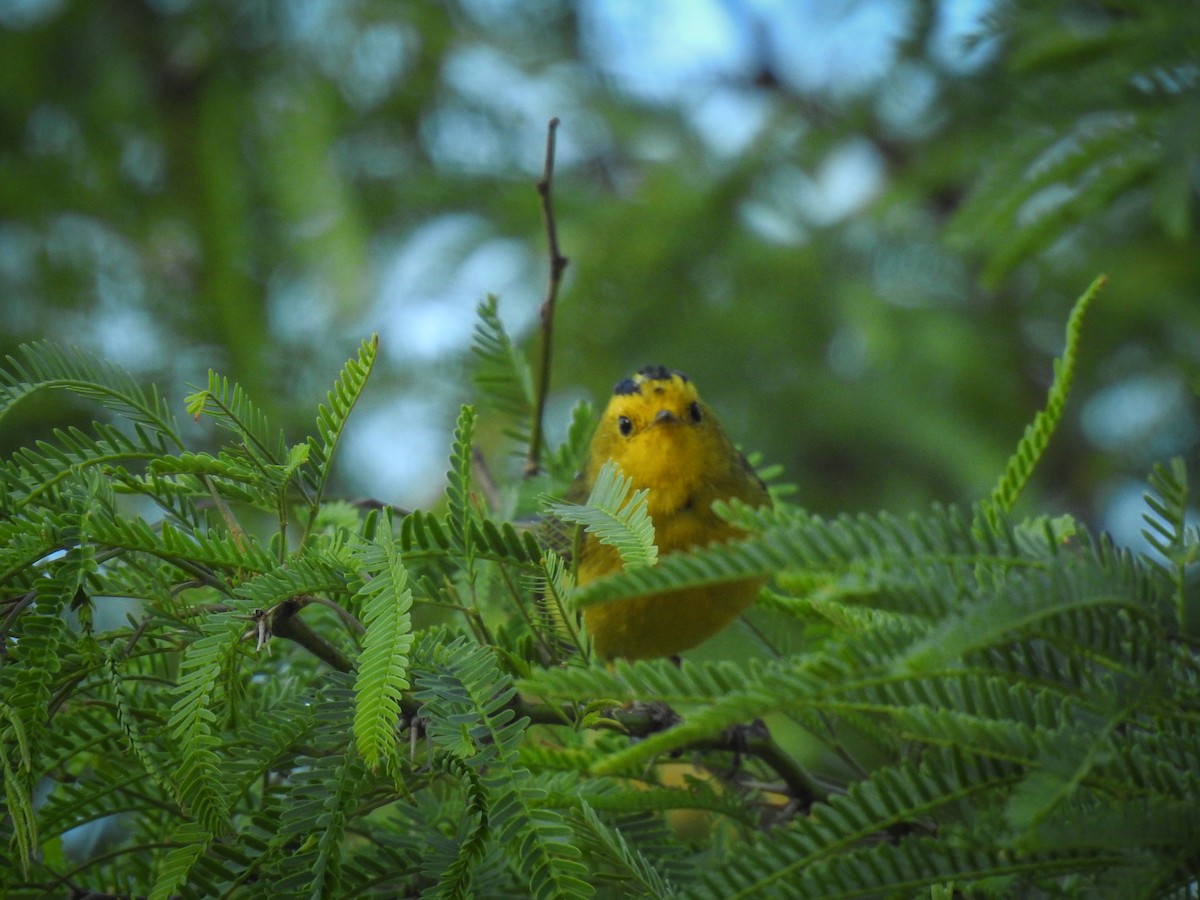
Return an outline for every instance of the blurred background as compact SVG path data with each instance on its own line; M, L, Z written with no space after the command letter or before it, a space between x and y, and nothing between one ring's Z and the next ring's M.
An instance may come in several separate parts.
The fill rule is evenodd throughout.
M689 372L739 443L782 466L800 504L818 513L911 509L984 497L1045 397L1071 303L1101 271L1111 280L1089 315L1069 414L1021 505L1021 513L1069 512L1136 543L1145 473L1153 463L1179 453L1196 469L1196 367L1200 354L1200 247L1196 232L1200 163L1200 2L1020 0L578 0L0 0L0 352L41 337L87 346L154 384L177 405L215 369L239 382L295 442L313 430L315 408L361 340L378 331L382 357L343 445L338 493L418 506L437 500L458 404L472 399L469 348L476 304L493 292L510 332L532 351L548 263L537 195L548 118L561 117L555 187L561 249L570 259L558 312L550 434L561 437L570 407L582 397L602 402L617 379L651 361ZM5 419L0 451L101 414L52 396ZM485 453L495 471L517 471L516 455L484 421ZM190 427L198 449L219 439L202 424Z

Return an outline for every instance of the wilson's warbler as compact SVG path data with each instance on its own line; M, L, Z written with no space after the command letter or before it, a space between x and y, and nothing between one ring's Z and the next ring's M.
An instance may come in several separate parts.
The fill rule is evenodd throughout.
M770 503L765 486L729 439L713 412L703 403L688 377L660 366L648 366L617 384L593 437L586 465L569 491L568 500L585 501L603 464L611 458L632 481L631 490L648 489L648 507L660 555L740 537L744 532L719 518L712 510L713 501L737 499L755 507ZM676 654L694 646L724 627L751 603L764 581L751 580L645 595L587 607L583 617L599 657L649 658ZM622 568L618 550L586 533L579 551L577 579L580 586Z

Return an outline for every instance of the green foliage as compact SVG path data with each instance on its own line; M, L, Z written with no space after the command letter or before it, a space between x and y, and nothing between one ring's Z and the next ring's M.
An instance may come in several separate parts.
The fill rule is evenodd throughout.
M8 356L0 378L0 417L8 415L16 404L42 391L66 391L97 403L134 425L140 435L153 434L170 443L173 448L182 448L173 418L166 404L153 387L148 393L132 375L119 367L77 347L63 347L47 342L23 345L15 356Z
M1195 365L1199 18L1192 3L1013 0L988 6L980 63L937 50L949 5L911 4L858 86L798 87L777 10L728 17L762 57L651 104L619 94L636 70L610 71L569 3L499 21L494 3L386 4L323 4L318 29L232 4L12 4L0 36L0 116L5 126L0 282L10 354L0 373L0 893L9 896L356 897L1195 896L1200 869L1197 553L1188 468L1179 456L1153 466L1144 503L1146 552L1123 550L1057 509L1014 521L1015 502L1064 504L1090 522L1113 468L1148 469L1073 428L1066 394L1174 377ZM555 194L570 268L554 336L566 395L656 360L687 369L736 433L784 464L807 508L724 509L749 532L743 541L643 564L575 591L564 560L523 515L544 483L486 485L473 454L496 435L527 445L536 396L517 330L505 331L494 297L481 304L473 345L479 402L458 415L443 502L405 515L329 498L352 481L336 455L366 386L432 399L457 360L379 364L373 337L345 365L313 418L311 373L333 372L367 272L393 241L423 291L542 238L528 176L528 137L542 127L474 71L570 100ZM773 580L745 621L684 660L593 665L573 611L626 596L767 575ZM140 325L115 346L152 366L155 334L175 354L228 359L181 407L216 437L176 425L177 409L122 368L87 351L41 342L13 350L23 331L109 338L126 315ZM584 507L550 507L562 519L605 530L624 555L650 562L654 533L614 471ZM1100 268L1113 273L1114 301L1087 328L1106 386L1075 379L1082 317L1098 285L1077 300L1047 393L1043 351L1081 279ZM551 484L564 486L581 465L595 416L578 404L565 442L542 456ZM833 214L821 200L849 158L878 183L857 211ZM1190 451L1194 421L1184 409L1141 438L1154 459ZM267 322L304 296L329 299L327 314ZM850 32L859 3L816 21ZM1037 395L1046 403L997 475ZM743 103L737 129L711 128Z
M1200 539L1194 527L1189 530L1186 524L1188 496L1187 471L1181 459L1175 458L1168 465L1156 464L1148 482L1153 491L1144 497L1149 510L1143 515L1146 526L1143 535L1152 548L1160 554L1162 559L1150 559L1150 564L1172 587L1172 599L1180 632L1189 635L1194 633L1189 616L1188 579L1188 566L1196 561L1196 555L1200 550Z
M632 568L651 566L657 562L657 547L654 542L654 527L647 511L648 490L631 491L632 481L624 474L616 463L610 460L601 467L591 491L584 504L552 503L546 508L549 514L565 522L581 525L601 542L616 548L626 566Z
M317 417L317 437L290 445L237 387L218 375L188 403L230 435L217 453L201 454L161 439L168 416L106 366L78 394L128 416L133 435L107 422L65 432L4 462L0 562L0 764L5 790L0 867L9 896L40 896L53 889L167 896L825 897L915 895L1182 897L1199 874L1200 680L1188 624L1195 621L1194 568L1200 537L1187 523L1188 477L1178 460L1154 470L1146 503L1148 554L1119 550L1071 519L1011 521L1009 511L1060 420L1087 293L1077 306L1047 406L1027 432L993 497L973 508L822 518L781 501L758 510L732 503L719 511L748 532L743 540L657 559L644 499L613 466L605 466L586 505L546 504L549 515L594 529L636 564L576 591L559 557L523 525L495 519L473 477L476 409L463 406L453 438L444 503L401 516L323 499L335 448L371 368L373 341L349 362ZM768 575L775 585L734 654L599 665L588 659L571 609L635 595ZM36 385L72 385L77 360L39 346L5 377L7 408ZM577 454L583 439L576 433L549 457Z
M1047 446L1062 417L1073 379L1083 319L1091 303L1106 281L1105 276L1099 276L1076 302L1069 317L1066 332L1066 346L1060 358L1055 360L1054 378L1049 391L1045 408L1038 413L1033 422L1027 429L992 494L991 503L1000 513L1011 513L1014 505Z
M407 676L408 657L413 641L409 611L412 603L412 594L407 588L407 574L397 545L392 536L390 519L385 517L384 526L374 540L364 545L357 555L364 570L374 575L365 579L358 593L367 599L362 608L363 623L366 628L355 684L355 705L354 733L358 749L369 767L376 768L386 761L394 768L398 766L395 736L399 725L401 696L410 686Z
M504 432L520 444L527 444L530 436L534 404L534 392L531 371L523 356L514 345L499 317L497 296L490 295L478 307L472 347L476 363L474 382L494 410L510 420Z
M1028 99L1019 136L1006 142L956 215L950 235L962 243L987 248L990 257L983 276L995 284L1017 264L1051 247L1083 222L1096 219L1122 199L1135 198L1149 208L1158 227L1176 243L1191 236L1195 220L1196 48L1200 30L1196 17L1147 0L1133 0L1108 7L1079 4L1049 5L1020 0L1006 5L993 22L1018 49L1007 60L1001 78L1019 85ZM1051 119L1058 119L1062 128L1043 127Z
M313 492L308 519L309 531L321 507L320 503L331 474L334 454L345 428L348 418L365 386L374 364L378 350L378 335L373 335L370 340L363 341L357 358L348 360L340 376L327 396L327 403L317 407L317 435L309 438L308 451L302 461L309 464L306 478Z

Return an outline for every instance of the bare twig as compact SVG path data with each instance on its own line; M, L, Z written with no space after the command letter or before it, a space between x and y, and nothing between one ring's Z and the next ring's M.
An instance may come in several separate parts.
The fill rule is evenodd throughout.
M549 261L549 272L545 298L540 311L540 320L542 340L537 378L535 402L530 442L524 470L525 477L531 477L539 473L543 434L543 423L546 399L549 389L554 311L562 278L569 259L560 253L552 199L552 186L558 118L554 117L548 123L545 160L543 175L537 184L548 241Z

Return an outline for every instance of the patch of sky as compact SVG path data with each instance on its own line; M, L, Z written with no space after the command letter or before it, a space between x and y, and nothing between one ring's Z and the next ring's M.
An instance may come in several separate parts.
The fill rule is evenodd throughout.
M831 149L814 172L810 174L792 165L779 165L770 170L756 185L752 196L739 210L746 225L762 238L784 244L796 244L804 241L810 229L831 226L856 213L872 200L882 188L884 179L883 162L875 147L864 139L851 139Z
M688 113L691 124L714 155L731 159L746 151L768 123L773 105L770 97L764 92L742 88L717 86L689 102Z
M752 78L767 67L786 84L801 91L851 95L873 89L891 76L901 42L909 39L918 7L912 0L748 0L734 3L715 0L668 0L650 5L627 0L584 0L577 9L583 52L622 90L648 102L667 103L723 80ZM997 52L997 41L987 33L987 18L996 0L944 0L935 6L929 52L938 64L961 74L985 65Z
M729 102L720 92L745 87L766 69L792 89L845 99L876 91L881 116L894 129L918 136L937 121L931 113L938 81L926 65L899 60L899 46L911 36L916 7L912 0L748 0L734 3L715 0L669 0L651 5L625 0L584 0L577 10L583 55L619 90L647 103L683 106L697 130L716 152L733 152L753 134L763 115L764 104L745 102L746 90ZM988 35L986 20L996 0L946 0L936 5L928 52L935 65L962 75L987 64L999 50L996 39ZM716 107L702 100L713 96Z
M565 5L559 0L459 0L459 6L481 27L494 34L516 35L527 39L531 31L563 14Z
M582 55L619 89L645 102L669 104L698 91L706 91L723 82L738 78L743 80L755 64L755 39L752 25L741 6L708 0L664 0L651 4L627 0L582 0L577 9Z
M432 157L441 163L473 171L509 174L515 171L530 175L540 174L543 161L546 123L557 114L568 121L558 133L555 164L562 170L601 151L609 142L608 130L599 116L588 111L579 98L576 72L570 67L552 67L535 74L524 70L496 48L482 44L468 44L451 52L444 62L442 76L455 98L442 104L422 122L421 139Z
M63 0L0 0L0 27L19 29L34 27L48 20L58 13L63 6Z
M895 65L888 77L879 87L875 107L881 123L894 133L910 140L920 139L933 132L941 123L943 117L936 108L939 86L938 78L924 62L902 61Z
M95 347L105 357L133 370L153 369L161 364L161 336L147 307L147 287L138 248L103 221L69 212L53 220L46 234L44 247L46 256L52 266L87 273L96 303L77 312L64 312L54 331L71 335L71 340Z
M968 74L982 68L994 59L999 50L999 40L989 32L987 18L996 8L996 0L945 0L937 5L930 47L931 56L951 73Z
M67 110L56 104L46 102L38 105L29 116L26 122L26 150L31 156L58 157L71 162L81 161L85 150L83 136L79 121Z
M142 134L131 134L122 142L119 164L119 172L134 188L145 194L157 193L164 187L166 172L166 152L162 144Z
M476 305L489 293L499 294L506 326L519 335L533 323L539 296L532 250L523 241L495 236L481 216L449 213L417 228L390 259L381 279L379 298L373 317L391 353L403 358L431 360L466 349L474 329Z
M899 242L881 242L872 248L872 279L877 296L891 304L907 308L922 308L947 305L962 305L971 295L971 275L960 257L949 252L937 241L910 238ZM1057 339L1061 342L1061 325L1056 330Z
M356 33L350 41L341 66L342 76L340 80L345 94L352 103L361 108L373 107L383 101L400 82L410 63L415 58L418 42L414 31L395 23L376 23Z
M0 282L7 285L31 283L36 275L41 244L41 240L36 230L28 225L17 221L0 222Z
M873 144L865 139L851 139L835 147L824 158L815 174L803 183L797 200L801 211L807 220L819 227L833 224L859 211L874 198L883 187L884 169L882 157Z
M413 155L404 136L396 126L379 123L372 123L366 127L356 132L344 135L337 140L333 150L340 169L358 177L390 181L398 179L412 167Z
M158 13L166 15L175 15L186 11L194 5L195 0L145 0L146 3Z
M306 49L320 71L336 83L349 102L360 109L370 108L379 104L395 89L416 57L419 46L418 34L401 17L364 23L356 13L355 5L333 0L291 0L277 6L280 36Z
M870 357L867 337L863 329L856 324L847 322L841 325L833 332L827 345L826 356L831 369L840 377L848 381L862 376L866 371L870 361Z
M423 392L393 396L386 404L362 402L347 427L344 439L344 471L353 473L358 486L381 500L409 508L423 507L433 502L444 486L444 473L452 421L450 410L454 408L454 398L444 391L435 390L439 383L434 379L423 379Z
M791 167L783 167L762 180L768 185L756 191L756 195L741 203L738 208L738 216L747 229L761 239L782 245L802 245L808 238L809 230L799 219L794 210L771 194L770 185L779 185L786 189L790 189L804 178L799 171Z
M1145 481L1134 478L1128 478L1112 484L1109 488L1102 502L1101 525L1117 545L1138 552L1146 553L1157 559L1162 558L1148 541L1144 533L1147 527L1144 517L1150 510L1146 502L1148 487ZM1188 528L1195 528L1200 512L1190 507L1186 512L1186 523Z
M1087 401L1082 411L1082 428L1090 441L1104 451L1123 453L1149 468L1152 463L1182 452L1195 441L1199 429L1192 408L1192 395L1183 379L1177 375L1144 375L1121 380L1093 394Z
M267 305L268 327L271 334L285 342L302 344L312 339L314 335L328 334L335 324L334 318L337 302L329 286L312 272L291 272L280 269L271 274L267 287Z
M829 93L837 97L853 96L874 88L888 75L896 59L899 44L908 37L913 6L909 0L843 0L837 3L826 0L755 0L749 4L756 9L769 44L771 58L781 80L800 91Z

